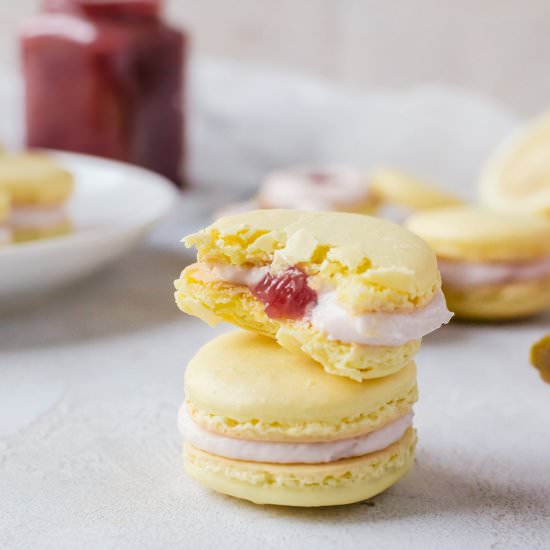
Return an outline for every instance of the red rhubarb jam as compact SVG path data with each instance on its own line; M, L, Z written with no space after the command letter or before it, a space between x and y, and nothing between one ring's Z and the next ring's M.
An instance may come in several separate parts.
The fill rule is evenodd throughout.
M186 56L186 35L165 24L162 18L162 0L44 0L41 14L29 19L21 29L22 58L26 89L26 139L29 148L43 147L80 152L134 163L157 172L178 183L182 180L184 141L184 67Z
M291 267L282 272L275 275L268 273L252 290L253 295L264 304L266 313L270 318L277 319L283 318L290 319L298 319L302 318L310 307L316 304L317 300L317 293L307 285L308 277L305 272L296 267Z

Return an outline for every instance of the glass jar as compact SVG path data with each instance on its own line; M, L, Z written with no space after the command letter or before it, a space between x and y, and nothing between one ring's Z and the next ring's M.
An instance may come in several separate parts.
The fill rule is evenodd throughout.
M40 14L27 21L21 29L21 44L26 93L26 139L29 148L43 147L80 152L134 163L162 174L177 183L181 183L184 170L184 80L187 45L187 38L184 33L169 26L162 20L162 0L45 0Z

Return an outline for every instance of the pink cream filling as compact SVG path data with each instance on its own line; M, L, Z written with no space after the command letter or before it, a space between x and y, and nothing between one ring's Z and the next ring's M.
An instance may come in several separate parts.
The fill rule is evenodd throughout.
M525 262L473 262L438 259L438 263L444 284L449 287L456 288L465 288L475 286L494 285L526 281L533 281L541 279L550 278L550 256L540 260Z
M312 326L327 334L330 339L348 343L376 346L399 346L414 340L418 340L449 322L453 314L447 309L445 298L440 290L428 305L409 312L372 312L354 315L339 305L335 289L319 292L317 305L312 307L304 321L310 322ZM269 271L269 267L246 268L228 265L217 264L211 266L215 278L232 284L255 287Z
M234 459L258 462L279 463L326 463L364 455L382 450L401 439L406 430L412 425L413 416L412 412L387 425L376 431L357 437L333 441L308 443L277 442L244 440L232 438L210 432L201 427L192 420L184 403L180 409L178 417L178 427L187 442L197 448L218 456Z

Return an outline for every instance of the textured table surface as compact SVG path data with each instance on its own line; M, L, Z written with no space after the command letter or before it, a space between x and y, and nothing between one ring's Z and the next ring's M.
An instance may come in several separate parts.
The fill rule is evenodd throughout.
M181 465L181 439L176 429L176 411L182 399L184 365L199 346L226 327L213 330L178 312L172 302L171 282L190 257L177 242L183 228L176 217L159 229L145 245L114 267L27 308L4 316L0 322L0 548L74 549L249 548L369 548L379 543L384 548L547 548L550 535L550 386L544 385L526 361L529 344L550 326L550 317L503 326L454 324L427 338L418 359L421 396L415 421L420 435L416 466L404 481L369 502L346 507L315 510L259 507L209 492L185 477ZM199 222L200 208L192 209L197 219L186 218L189 227Z

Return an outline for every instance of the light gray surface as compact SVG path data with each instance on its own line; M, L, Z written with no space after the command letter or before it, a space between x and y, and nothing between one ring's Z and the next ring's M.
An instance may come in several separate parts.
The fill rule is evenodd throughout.
M550 386L544 385L527 362L528 346L550 326L550 317L504 326L454 324L427 338L418 360L420 395L416 418L420 438L416 465L407 478L369 503L319 510L258 507L209 492L185 477L181 467L181 441L175 425L176 411L182 399L184 366L198 347L224 328L213 330L178 312L172 302L171 282L190 257L177 242L182 232L200 223L201 208L185 208L154 235L150 241L114 268L0 320L0 547L11 549L93 549L232 548L240 550L262 548L367 548L378 544L385 548L527 548L547 548L550 535Z

